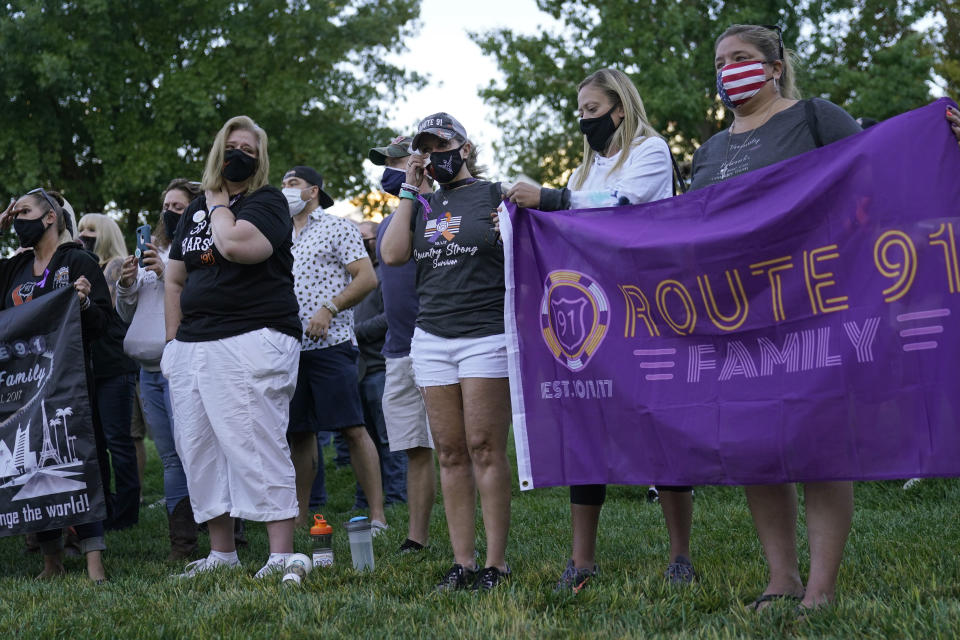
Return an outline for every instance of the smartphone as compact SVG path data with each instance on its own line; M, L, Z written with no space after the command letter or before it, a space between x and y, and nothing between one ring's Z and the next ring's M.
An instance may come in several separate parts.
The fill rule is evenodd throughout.
M142 269L144 266L144 252L148 249L147 245L151 240L151 228L149 224L146 224L136 229L136 248L135 255L138 259L138 264Z

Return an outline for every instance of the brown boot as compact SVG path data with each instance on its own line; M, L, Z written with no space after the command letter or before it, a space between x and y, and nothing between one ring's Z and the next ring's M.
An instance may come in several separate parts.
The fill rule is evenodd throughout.
M189 498L183 498L175 507L172 513L168 514L169 532L171 548L167 558L170 561L181 561L195 558L198 548L197 540L198 526L194 519Z
M238 548L246 548L248 545L248 541L246 537L244 520L240 518L234 518L234 524L235 546Z

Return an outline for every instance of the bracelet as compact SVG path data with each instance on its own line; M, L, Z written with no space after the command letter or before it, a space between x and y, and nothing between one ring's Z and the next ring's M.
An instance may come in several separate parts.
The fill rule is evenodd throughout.
M406 189L411 191L416 194L420 191L418 187L414 185L404 182L401 185L401 189Z
M412 201L416 201L418 196L409 190L401 189L399 194L399 198L404 199L408 199Z
M217 204L210 208L209 213L212 217L213 212L217 209L220 208L224 208L229 210L229 205Z
M80 305L80 309L83 311L87 310L91 305L91 299L90 299L89 295L84 298Z
M326 309L331 313L332 317L336 317L339 312L338 308L332 300L327 300L323 302L322 301L321 306Z

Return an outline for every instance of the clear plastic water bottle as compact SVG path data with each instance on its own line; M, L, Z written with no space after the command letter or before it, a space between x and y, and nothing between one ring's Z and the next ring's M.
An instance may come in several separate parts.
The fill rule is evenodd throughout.
M312 563L314 567L323 567L332 566L334 562L334 557L332 547L332 528L324 518L322 514L314 515L314 525L311 527L310 532L312 543Z
M358 570L374 570L374 563L371 524L365 516L357 516L344 525L348 532L353 566Z

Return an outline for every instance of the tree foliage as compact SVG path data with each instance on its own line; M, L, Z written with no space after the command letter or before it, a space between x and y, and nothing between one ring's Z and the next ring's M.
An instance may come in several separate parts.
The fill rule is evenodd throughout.
M492 82L481 94L494 105L503 137L496 150L503 165L513 173L524 173L542 182L562 184L582 157L582 140L577 123L576 87L583 78L601 67L616 67L628 73L638 86L652 124L688 159L695 147L726 126L724 109L715 94L714 39L732 23L777 24L783 28L786 47L797 50L803 64L798 70L798 84L803 94L822 96L848 109L853 115L885 118L926 103L930 98L928 84L934 63L927 35L915 30L915 24L937 4L935 0L746 0L740 2L668 0L637 2L630 0L538 0L539 8L562 23L562 30L529 36L502 29L472 35L483 51L495 59L504 76L503 82Z
M372 140L390 137L383 108L402 85L422 82L419 77L384 61L386 52L400 50L410 24L419 15L419 0L322 0L258 0L252 3L229 0L27 0L0 5L0 152L6 161L0 182L6 194L17 194L39 185L61 189L78 211L99 211L112 200L128 214L128 231L136 226L138 211L158 208L160 191L173 176L199 177L214 134L230 116L249 114L270 136L271 179L276 184L285 169L297 164L312 164L325 176L325 190L336 196L357 193L365 183L360 167Z

